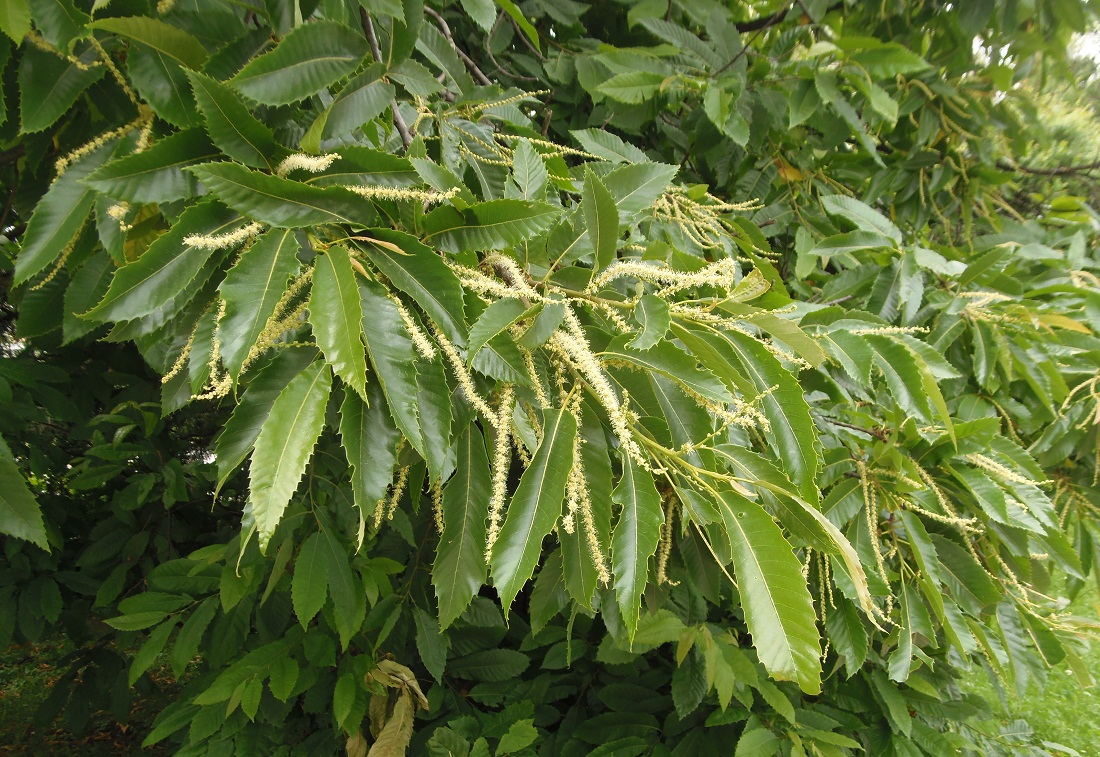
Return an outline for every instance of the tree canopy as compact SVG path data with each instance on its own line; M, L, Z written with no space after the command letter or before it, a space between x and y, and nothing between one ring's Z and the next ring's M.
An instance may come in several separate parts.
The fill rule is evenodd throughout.
M1100 284L1091 188L1070 182L1095 169L1042 98L1073 85L1069 40L1094 22L1094 2L717 2L706 0L579 3L572 0L264 0L5 0L0 8L0 168L7 194L0 227L0 532L0 644L67 632L79 649L41 714L80 728L105 701L120 715L155 684L148 670L166 664L182 686L145 741L174 743L181 754L700 755L786 755L1007 753L1028 743L1026 731L992 734L971 726L986 708L957 684L978 668L1021 690L1065 662L1084 679L1080 634L1097 626L1064 610L1100 563Z

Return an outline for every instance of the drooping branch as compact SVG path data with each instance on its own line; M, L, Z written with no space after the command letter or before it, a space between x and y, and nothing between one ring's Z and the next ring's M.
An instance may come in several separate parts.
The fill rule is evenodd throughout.
M376 61L382 62L380 49L372 20L364 8L360 7L360 16L362 27L369 43L373 55ZM396 100L391 100L392 117L395 127L400 135L405 149L409 147L413 139L410 131L400 111Z
M997 161L997 167L1002 170L1044 176L1066 176L1087 175L1094 171L1100 170L1100 161L1082 164L1063 166L1058 166L1051 168L1040 168L1016 164L1003 160Z

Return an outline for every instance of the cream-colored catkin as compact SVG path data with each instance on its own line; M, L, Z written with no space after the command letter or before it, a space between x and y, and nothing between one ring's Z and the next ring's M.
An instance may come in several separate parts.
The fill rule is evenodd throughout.
M430 204L440 204L457 196L459 190L455 188L442 193L433 189L428 190L405 188L398 188L381 185L345 185L345 188L365 198L370 199L394 201L412 201Z
M260 224L255 222L251 222L233 231L216 235L194 234L184 237L183 241L185 245L212 250L229 248L238 246L262 232L264 227Z
M410 335L415 351L427 360L434 361L436 354L435 347L416 321L406 308L403 302L395 295L389 292L388 297L394 303L403 322Z
M866 464L862 461L856 461L856 466L858 470L865 503L865 513L869 536L876 563L876 568L880 576L887 583L889 580L885 565L885 560L881 549L878 522L878 510L877 497L874 483L870 478ZM891 613L892 605L892 594L887 596L887 616Z
M507 491L507 482L511 460L511 418L514 406L514 387L510 384L504 384L500 391L495 419L496 437L494 445L492 467L492 484L488 512L489 521L485 554L486 563L490 561L493 547L499 535L503 519L503 512Z
M431 323L430 327L435 338L448 362L457 381L461 392L483 418L491 422L495 423L497 416L489 405L479 394L474 384L472 376L457 349L435 325Z
M281 177L285 177L295 170L301 170L311 173L318 173L328 169L336 161L342 157L337 153L331 153L320 156L313 156L300 153L296 153L288 156L282 160L276 168L275 174Z

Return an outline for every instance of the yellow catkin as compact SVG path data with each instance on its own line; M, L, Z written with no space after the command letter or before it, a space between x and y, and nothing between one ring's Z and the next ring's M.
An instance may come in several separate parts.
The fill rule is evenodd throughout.
M399 470L393 487L386 512L386 519L391 521L407 485L410 466L402 466Z
M138 106L139 110L143 111L142 119L151 118L151 112L141 102L129 85L129 83L125 77L117 67L111 57L93 35L89 35L84 39L87 39L91 45L98 53L102 61L126 95L134 105Z
M73 238L68 242L52 268L43 280L31 287L31 291L35 291L40 289L52 281L65 266L73 250L80 239L87 224L87 218L81 224Z
M431 498L433 510L433 517L438 535L443 535L445 525L444 521L443 502L443 489L441 481L435 481L431 487Z
M670 496L665 500L665 516L660 528L660 538L657 555L657 581L659 585L667 583L672 586L679 584L668 579L667 569L671 554L674 520L677 510L675 497Z
M312 280L313 269L309 268L295 279L281 297L274 310L257 339L250 349L243 363L242 373L267 349L275 344L282 335L299 324L309 304L305 300L292 310L288 310L290 304L301 295Z

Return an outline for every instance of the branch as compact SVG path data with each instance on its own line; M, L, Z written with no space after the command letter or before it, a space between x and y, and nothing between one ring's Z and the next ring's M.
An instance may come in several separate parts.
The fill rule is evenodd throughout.
M444 35L471 75L483 86L490 86L492 82L480 69L476 64L462 49L458 47L453 37L450 27L439 13L430 7L425 6L423 11L434 19Z
M1066 176L1086 174L1100 169L1100 161L1084 164L1054 167L1049 169L1032 167L1015 164L1004 160L998 160L996 166L1001 170L1046 176Z
M361 23L376 62L382 63L381 52L371 18L364 8L360 7L360 13ZM396 99L391 101L392 118L395 126L401 137L404 146L407 150L413 139L410 131L399 109Z
M25 149L23 144L20 143L10 149L0 152L0 165L16 162L20 158L24 155Z
M773 14L749 21L736 23L735 25L738 31L742 33L762 30L780 23L784 20L786 16L793 7L793 5Z

